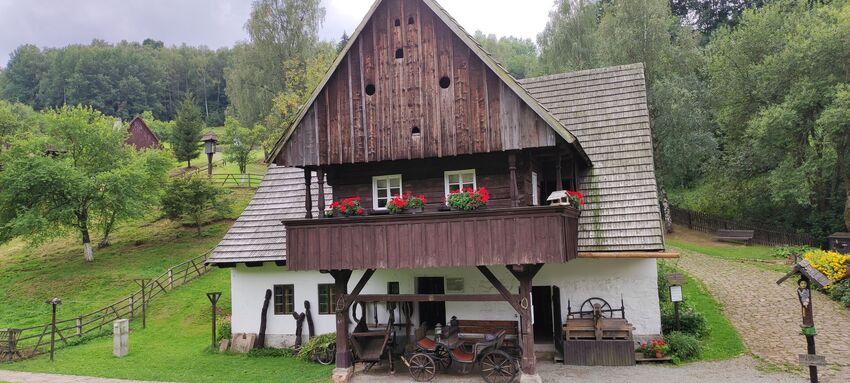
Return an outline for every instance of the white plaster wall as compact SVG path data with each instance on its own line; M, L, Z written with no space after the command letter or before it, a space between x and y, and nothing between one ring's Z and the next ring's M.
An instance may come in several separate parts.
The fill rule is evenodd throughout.
M656 277L656 261L652 259L577 259L564 264L546 264L534 279L534 286L557 285L561 290L562 318L566 318L568 300L572 302L574 311L586 298L597 297L605 299L615 308L619 308L621 296L625 303L626 317L635 327L635 335L652 335L660 333L660 317ZM335 331L335 315L318 315L318 283L333 283L332 276L314 271L306 272L293 272L277 266L250 268L239 266L231 270L233 333L243 332L255 333L259 331L261 310L265 291L276 284L293 284L295 288L295 312L304 312L304 300L311 301L311 311L318 334ZM449 268L382 270L377 271L363 290L362 294L386 294L388 281L398 281L401 294L415 293L415 277L464 277L464 294L485 293L497 293L492 286L477 269L471 268ZM447 317L454 315L461 319L498 320L518 320L518 314L505 302L446 302ZM268 340L272 346L290 345L294 340L296 323L292 315L274 315L270 306L267 328ZM517 291L519 282L503 267L491 266L491 270L510 291ZM377 309L379 322L385 323L388 315L383 303L379 303ZM354 271L349 284L350 291L362 275L362 271ZM367 322L374 323L374 306L367 307ZM418 324L418 313L415 309L413 317L414 323ZM307 327L305 322L303 332L306 341Z

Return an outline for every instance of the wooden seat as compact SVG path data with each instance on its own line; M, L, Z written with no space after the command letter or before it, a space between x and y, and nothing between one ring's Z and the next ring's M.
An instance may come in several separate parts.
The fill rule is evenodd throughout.
M718 230L715 236L715 240L726 242L740 242L749 243L753 238L754 234L754 230Z
M455 348L451 350L451 352L454 360L464 363L471 363L474 361L475 355L472 353L464 351L460 348Z
M428 351L432 351L436 350L437 344L434 340L433 340L429 338L425 337L420 339L416 342L418 347Z

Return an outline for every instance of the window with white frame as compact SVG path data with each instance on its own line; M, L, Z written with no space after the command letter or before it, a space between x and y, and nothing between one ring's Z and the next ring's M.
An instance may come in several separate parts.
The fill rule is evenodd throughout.
M531 176L532 199L532 205L536 205L535 206L540 204L539 199L538 181L538 177L537 172L532 171Z
M397 194L402 194L402 179L400 174L393 175L377 176L373 177L373 208L379 210L385 209L390 199Z
M467 170L445 171L445 193L447 197L451 192L464 189L465 188L471 188L476 189L476 176L475 169L467 169Z

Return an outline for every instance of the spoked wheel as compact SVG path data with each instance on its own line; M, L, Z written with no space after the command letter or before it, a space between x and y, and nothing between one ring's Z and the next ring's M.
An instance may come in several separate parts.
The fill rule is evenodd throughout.
M509 383L513 382L518 374L519 370L515 361L512 357L503 351L499 350L494 350L484 355L481 360L481 377L488 383Z
M451 366L452 362L451 356L449 355L449 351L446 347L438 346L434 353L434 358L438 368L442 370L447 370Z
M329 365L334 363L335 359L336 350L334 345L330 347L320 348L313 351L313 359L317 362L323 365Z
M434 359L429 355L422 353L416 353L409 359L409 372L411 376L415 381L422 382L431 381L434 377L436 373L436 365Z

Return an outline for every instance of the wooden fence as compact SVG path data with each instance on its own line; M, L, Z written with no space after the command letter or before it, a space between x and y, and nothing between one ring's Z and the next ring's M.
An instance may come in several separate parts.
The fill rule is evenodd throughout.
M216 184L226 187L245 188L258 188L263 178L264 175L247 173L245 174L212 174L211 181Z
M684 226L697 231L714 234L719 230L754 230L754 235L751 241L753 243L771 246L794 245L806 245L814 247L821 247L824 241L805 234L792 233L774 230L760 225L747 224L724 219L704 213L689 210L673 206L669 206L673 223Z
M50 351L51 338L55 338L56 346L61 347L72 345L80 339L100 336L111 333L113 320L127 318L133 320L142 316L143 308L159 296L206 274L211 268L204 263L210 252L208 252L172 267L147 283L129 296L101 309L77 317L20 329L0 329L0 362L30 358Z

